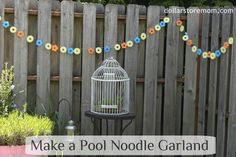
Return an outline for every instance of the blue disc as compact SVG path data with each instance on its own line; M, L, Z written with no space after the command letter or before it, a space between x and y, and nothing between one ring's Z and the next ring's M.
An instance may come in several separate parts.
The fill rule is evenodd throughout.
M159 27L165 27L166 25L167 24L163 21L161 21L159 25L161 26Z
M200 56L202 55L202 50L201 49L197 49L197 55Z
M9 21L4 21L2 24L2 25L4 28L8 28L10 26Z
M37 39L39 40L36 40L36 45L38 46L42 46L43 45L43 41L41 39Z
M73 48L68 48L67 50L68 54L73 54L74 50Z
M221 55L221 52L218 50L217 51L216 49L215 54L218 59Z
M104 49L105 54L106 53L110 52L111 48L109 46L105 46Z
M134 40L135 43L138 44L142 41L141 40L140 37L136 37Z

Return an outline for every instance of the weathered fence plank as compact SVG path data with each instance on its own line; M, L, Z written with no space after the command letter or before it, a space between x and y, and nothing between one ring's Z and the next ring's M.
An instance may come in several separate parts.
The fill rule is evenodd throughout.
M97 19L96 22L96 47L100 47L103 48L104 44L104 31L105 33L104 27L105 27L104 23L104 19ZM106 134L106 129L105 121L97 120L95 120L96 129L94 129L94 134L98 135L102 134ZM96 52L95 59L95 65L96 69L101 66L104 57L104 53L98 54ZM104 14L104 6L102 5L98 5L97 3L97 8L96 13L99 14ZM109 125L111 124L112 125L110 122ZM110 133L112 132L110 131L109 131Z
M83 48L82 61L83 59L82 66L82 84L81 109L81 133L82 135L87 134L93 134L93 126L89 118L84 115L86 111L90 109L91 103L91 93L90 95L91 89L91 83L90 85L91 80L90 80L93 73L95 69L95 55L89 55L87 51L87 49L91 47L95 48L96 22L96 5L92 4L85 4L84 6L83 29Z
M161 135L162 129L162 112L163 104L164 98L163 100L164 90L164 84L157 83L157 95L156 112L156 131L156 135ZM164 30L159 32L159 40L158 45L159 43L158 52L158 61L157 78L164 78L164 70L165 64L164 66L165 48L165 31L164 31L166 28ZM160 15L165 15L164 12L164 7L160 7Z
M28 75L37 75L37 48L35 44L28 44L28 65L27 63L28 69ZM29 112L33 113L35 112L36 102L36 89L37 89L36 85L36 81L29 81L28 79L27 86L27 101L28 111L31 111ZM38 18L37 16L29 15L28 18L28 26L29 24L28 30L28 34L37 37L38 23ZM38 9L37 7L38 1L36 0L31 0L29 5L29 9L35 8ZM12 59L13 57L13 51L12 53ZM35 3L36 1L36 5Z
M137 66L137 55L138 47L139 46L135 45L131 48L133 49L126 49L125 52L125 60L124 65L125 63L125 69L127 72L129 76L130 80L130 104L129 108L131 113L136 113L136 106L135 108L136 101L135 103L136 97L135 99L136 93L136 86ZM140 7L137 5L128 5L127 10L126 29L126 41L131 40L135 37L139 35L139 28L138 30L139 24L139 13ZM127 129L125 133L128 134L133 134L135 131L135 120Z
M15 17L14 22L15 25L18 29L18 31L22 31L26 34L25 35L22 39L16 36L14 38L14 73L15 71L14 79L14 83L16 87L15 89L15 93L22 91L20 94L17 94L15 101L19 106L21 106L25 104L27 99L27 75L28 49L28 45L26 41L26 36L28 33L28 12L29 0L22 1L20 0L15 0Z
M183 131L182 133L186 135L193 135L194 133L195 117L194 112L195 114L196 89L197 69L196 54L192 53L191 49L188 45L186 48L185 63L185 74L184 95L183 114ZM191 38L196 45L198 45L198 41L199 23L199 14L195 13L191 13L187 15L187 19L192 19L187 21L187 29L189 37Z
M221 145L225 145L225 141L226 139L225 135L226 129L225 125L226 123L226 112L228 101L229 84L229 80L230 64L229 65L231 52L230 53L227 49L227 53L221 56L220 60L219 73L218 77L219 77L218 99L217 118L217 132L216 136L217 140L216 152L216 157L220 157L225 156L225 147ZM221 42L221 46L226 41L227 41L230 34L231 15L229 14L222 14L222 19Z
M108 4L105 8L105 13L104 30L104 47L107 46L111 47L111 51L108 53L104 53L104 59L106 59L112 57L116 59L117 57L117 53L113 47L117 42L117 37L118 31L117 33L118 21L117 17L118 15L118 9L117 5ZM108 121L110 125L109 126L108 134L114 134L114 124L113 120L110 120ZM105 121L103 124L103 128L106 126ZM103 133L105 133L105 129L104 128L103 131Z
M210 62L209 83L209 89L208 104L207 128L207 135L214 136L215 136L215 129L216 115L217 97L217 83L218 73L217 75L218 67L218 60L216 60ZM212 18L211 35L211 50L214 51L218 49L219 49L219 35L220 19L220 15L218 14L212 14Z
M60 103L59 107L59 111L60 121L59 130L61 133L64 128L64 125L68 120L72 118L71 116L72 106L72 84L73 54L71 55L70 56L67 52L66 54L61 53L60 56L60 70L59 91L59 98L60 102L63 99L67 100ZM74 2L72 1L62 1L61 6L61 27L60 32L61 30L60 37L61 35L60 45L69 48L73 48L74 44Z
M197 129L198 135L204 135L205 127L205 120L206 106L208 86L207 77L208 79L208 59L202 59L200 63L200 75L199 92L198 111L198 131ZM210 14L208 13L204 13L206 14L202 14L202 21L201 26L202 30L201 35L201 44L202 50L207 52L209 48L208 47L209 32L210 22Z
M72 100L73 98L72 109L72 114L73 120L77 122L78 123L80 122L81 104L81 82L74 82L73 85L73 95ZM80 48L82 47L82 38L83 22L81 18L75 18L74 25L74 46ZM73 57L73 76L81 76L82 74L82 55L77 55ZM84 12L83 11L83 8L81 4L79 3L75 3L75 12L80 13Z
M135 131L135 135L142 135L143 133L143 115L144 97L144 84L142 83L137 83L136 86L136 106L137 110L136 111L136 115L135 120L136 118ZM145 60L146 42L141 42L138 46L138 57L137 66L137 77L140 78L144 78L145 72ZM141 34L141 32L146 32L147 26L146 21L140 21L139 24L139 34ZM141 109L142 107L142 110L138 110Z
M36 107L37 113L41 114L49 112L50 106L49 102L50 92L50 68L47 67L50 67L50 54L51 52L47 50L43 47L38 47L37 50L37 93L36 91L37 97L37 103L36 101L37 106ZM38 11L39 9L38 16L38 39L40 39L46 42L47 43L51 43L51 0L40 0L39 2Z
M4 42L4 28L2 27L0 27L0 70L1 72L4 62L4 45L5 47ZM4 10L5 6L5 0L1 2L0 5L0 15L2 19L5 19L5 14Z
M145 58L145 75L144 92L145 90L144 96L143 127L143 134L148 135L154 135L155 133L156 105L157 99L156 101L157 83L157 79L158 59L158 44L156 44L159 40L159 32L156 32L157 34L148 37L146 43L146 53L147 51ZM160 7L151 6L148 8L147 21L147 26L148 28L153 27L160 22Z
M181 135L182 123L182 116L183 98L183 93L184 83L177 82L177 99L175 115L176 119L175 117L176 124L175 127L176 133L174 134L178 135ZM177 65L178 63L177 72L177 78L181 78L181 80L184 76L184 66L185 48L185 43L182 39L182 37L183 36L179 35L178 48L178 60ZM184 16L182 15L184 14L180 14L180 17ZM180 9L185 9L182 7L180 7Z
M59 82L51 81L50 84L50 104L51 104L54 111L58 111L59 92ZM60 17L52 17L51 26L51 41L53 44L60 43ZM50 68L51 77L52 76L59 76L59 67L60 53L51 53ZM60 2L58 1L52 1L52 11L60 11Z
M176 25L175 21L179 19L180 19L180 14L169 14L169 18L170 17L172 21L168 25L167 33L166 46L166 57L165 84L165 88L164 95L165 93L164 106L164 116L163 123L169 125L164 125L163 128L163 134L167 135L174 134L177 132L180 132L180 130L176 130L177 123L176 119L177 119L176 115L179 110L177 107L177 84L176 77L177 79L178 58L178 54L180 37L180 33Z
M236 46L235 43L232 47L231 56L231 66L230 83L229 102L229 106L228 111L229 115L228 119L228 123L227 140L227 145L226 156L228 157L235 156L236 150L236 99L235 95L236 91ZM232 35L235 39L236 37L236 9L234 9L233 20L233 30Z
M117 30L118 22L117 18L118 14L118 7L116 5L108 4L105 8L105 14L104 35L104 46L108 46L111 47L111 52L107 53L104 54L104 59L106 59L110 57L116 58L117 53L113 47L117 42Z

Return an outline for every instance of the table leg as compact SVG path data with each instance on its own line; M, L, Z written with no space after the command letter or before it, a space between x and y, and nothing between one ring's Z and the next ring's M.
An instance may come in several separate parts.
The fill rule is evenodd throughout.
M108 119L106 119L106 135L108 135Z
M122 120L114 120L115 122L115 135L122 135Z

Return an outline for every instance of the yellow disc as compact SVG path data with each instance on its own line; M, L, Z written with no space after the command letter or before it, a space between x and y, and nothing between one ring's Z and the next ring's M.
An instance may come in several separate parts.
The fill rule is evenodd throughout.
M97 47L96 50L97 55L98 54L102 53L102 48L101 47Z
M166 17L162 20L166 23L169 23L170 22L170 18L168 17Z
M185 28L182 24L179 29L180 29L180 32L184 32L185 30Z
M142 33L140 37L141 37L142 40L145 40L147 37L146 33Z
M74 52L75 55L79 55L81 52L82 51L78 48L75 48L73 52Z
M213 61L216 57L215 53L211 53L210 56L210 57Z
M208 58L208 53L207 52L203 52L202 56L204 59Z
M222 47L221 46L220 50L223 54L226 53L226 48Z
M62 53L66 53L67 52L67 48L64 46L60 47L61 54Z
M15 26L11 26L10 29L11 34L12 33L16 33L17 32L17 28Z
M128 47L132 47L133 46L133 42L132 41L128 41L127 44Z
M160 25L156 25L155 28L156 31L160 31L161 29Z
M232 45L234 41L233 37L231 37L228 39L228 43Z
M122 48L121 47L119 44L116 44L114 47L115 50L118 51Z
M34 41L34 37L31 35L27 36L27 39L26 39L28 43L32 43Z
M192 46L192 52L196 52L197 50L197 46Z
M51 50L52 46L50 43L46 43L45 46L45 47L47 50Z
M185 35L181 38L185 41L187 41L189 39L188 35Z

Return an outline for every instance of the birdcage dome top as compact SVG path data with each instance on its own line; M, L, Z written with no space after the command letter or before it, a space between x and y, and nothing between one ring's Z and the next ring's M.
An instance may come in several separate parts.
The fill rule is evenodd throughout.
M93 73L92 78L92 79L99 80L111 80L109 81L118 80L129 80L128 74L126 72L120 65L118 61L117 62L114 58L110 58L105 60L104 60L101 66Z

